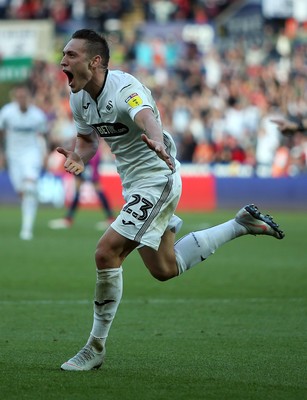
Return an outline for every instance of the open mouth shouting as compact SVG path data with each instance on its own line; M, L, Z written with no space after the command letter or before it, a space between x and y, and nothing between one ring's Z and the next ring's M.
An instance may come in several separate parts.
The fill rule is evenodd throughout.
M66 70L63 69L63 71L66 75L68 79L68 83L71 88L73 80L74 77L72 73L70 71Z

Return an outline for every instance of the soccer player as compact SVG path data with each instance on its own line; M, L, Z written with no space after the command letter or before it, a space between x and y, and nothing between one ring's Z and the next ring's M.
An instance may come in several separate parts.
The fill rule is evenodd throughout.
M31 240L33 236L33 229L37 212L38 200L37 186L46 153L46 143L45 136L48 130L47 118L42 110L31 103L31 93L26 84L18 84L13 91L13 101L3 106L0 112L0 129L4 138L5 155L10 179L15 190L21 198L21 212L22 218L20 236L21 240Z
M205 260L226 242L246 234L271 236L281 240L285 235L269 215L263 215L254 204L243 207L234 218L222 224L208 229L190 233L175 242L175 236L183 223L174 213L181 194L181 180L174 142L170 134L163 129L158 110L149 90L134 77L127 73L108 69L109 57L109 48L105 39L93 30L82 29L74 33L71 39L64 48L61 63L63 71L67 76L71 92L70 103L78 133L75 148L71 151L61 147L56 150L67 158L63 164L67 172L78 175L83 172L84 166L96 153L100 137L104 138L115 157L118 172L121 179L125 204L116 219L104 233L98 242L95 254L97 276L95 290L93 324L87 343L75 356L62 364L61 370L78 371L96 369L103 365L106 349L106 340L122 296L123 281L122 274L122 265L125 259L133 250L137 249L145 265L154 278L163 281L176 277Z
M98 150L93 158L87 164L83 173L76 176L76 188L73 200L72 201L69 206L65 218L57 219L49 221L48 226L52 229L63 229L71 227L74 221L74 218L78 208L80 199L80 191L82 183L88 181L92 183L96 192L99 201L102 209L105 211L107 217L106 221L102 221L101 223L97 223L97 229L103 229L109 226L114 220L114 214L107 196L103 190L100 183L99 169L100 159L100 154Z

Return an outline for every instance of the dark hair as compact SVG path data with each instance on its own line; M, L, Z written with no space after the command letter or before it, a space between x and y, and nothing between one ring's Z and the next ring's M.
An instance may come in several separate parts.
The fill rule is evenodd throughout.
M86 40L88 53L90 57L94 57L96 55L100 55L102 58L102 66L107 69L110 57L110 52L108 44L104 37L93 30L87 29L82 29L77 31L72 35L72 39L82 39Z

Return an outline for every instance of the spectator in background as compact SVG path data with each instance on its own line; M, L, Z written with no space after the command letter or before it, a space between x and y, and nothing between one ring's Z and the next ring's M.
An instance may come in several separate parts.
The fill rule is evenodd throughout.
M178 98L173 99L172 112L172 126L175 133L177 136L177 134L183 136L185 132L188 128L191 116L191 113L190 106L186 100L186 99L183 93L182 93L176 97Z
M272 172L272 176L275 177L290 175L296 175L302 172L306 169L307 161L307 118L272 118L271 122L275 124L283 136L282 145L277 150L274 161Z
M208 87L212 88L216 88L220 82L222 78L222 64L218 53L216 49L211 49L208 53L204 55L203 60L203 65L205 69L205 81Z
M260 127L257 138L256 149L257 175L264 177L271 176L272 172L272 168L274 160L275 154L280 144L280 135L278 131L277 127L271 120L275 114L273 106L265 106L260 124Z
M153 49L148 39L144 38L141 38L137 43L135 46L135 56L138 67L143 68L150 69L153 64Z
M47 18L48 14L48 11L45 4L44 0L25 0L23 1L18 1L16 2L12 1L10 2L8 14L13 19L40 19Z
M228 100L228 107L225 113L225 128L228 135L233 137L238 141L242 143L245 138L245 130L246 132L245 125L244 114L241 107L238 97L230 96Z
M281 133L285 135L289 135L294 134L298 132L302 132L307 135L307 118L302 118L298 120L293 120L284 118L272 118L271 121L276 124Z
M193 154L193 162L198 164L202 164L209 165L213 164L215 155L215 150L213 145L207 141L203 140L198 143Z
M187 130L182 136L178 150L178 160L183 163L190 163L193 161L193 157L197 144L193 135L190 130Z
M229 38L219 38L212 48L205 51L197 44L197 40L187 42L180 40L177 30L156 30L157 34L153 36L153 30L146 34L146 25L142 19L142 8L145 21L149 20L154 24L155 16L152 8L160 8L163 2L146 0L135 6L137 23L130 27L128 35L123 22L120 37L116 44L110 33L108 39L112 46L112 63L118 65L127 72L134 73L153 93L159 105L166 128L173 132L178 146L183 137L182 126L189 126L197 142L209 139L200 137L194 131L201 132L196 116L206 109L212 120L209 129L211 133L209 140L216 152L214 159L219 160L219 151L228 132L238 138L244 132L240 145L251 155L255 150L260 121L259 115L263 104L267 101L275 105L279 114L286 113L296 118L307 114L306 87L307 77L306 50L307 46L302 39L307 28L302 24L294 40L286 38L287 32L282 27L279 31L271 24L264 27L262 45L247 45L246 37L236 42ZM131 1L81 0L72 1L60 0L48 2L40 0L26 1L1 1L2 9L0 16L22 19L26 18L37 19L39 16L55 20L56 32L67 32L75 24L84 24L92 27L101 26L101 30L105 29L104 21L110 18L121 18L124 12L130 12L134 7ZM51 127L58 117L53 110L60 108L55 102L54 91L58 94L66 89L62 79L59 75L55 76L50 63L34 65L34 74L31 78L32 87L35 93L34 102L48 114ZM193 2L186 0L174 0L163 3L162 7L175 8L174 12L168 13L168 22L185 22L189 17L189 23L211 23L213 18L231 2L227 0L216 2ZM237 99L243 120L239 122L231 104L233 99ZM295 146L295 155L300 151L305 152L305 140L301 139ZM182 110L174 110L177 106L175 101L179 96L183 99ZM205 104L201 104L193 94L197 93ZM207 121L202 121L205 127L204 131L208 132ZM127 59L124 68L120 57ZM300 169L294 168L297 172L307 167L303 164ZM291 146L292 141L286 141L285 146ZM56 40L61 41L63 36L59 35ZM290 156L290 164L296 159ZM186 108L188 115L183 115ZM173 114L179 118L172 119ZM42 3L44 8L38 7Z
M33 236L33 229L37 210L38 202L37 184L43 165L44 159L46 155L46 146L45 135L47 132L47 120L43 111L31 103L31 94L29 89L25 84L20 84L13 90L13 101L3 106L0 112L0 129L5 137L5 149L8 172L13 186L15 190L19 195L21 199L21 210L22 218L20 236L21 240L31 240Z

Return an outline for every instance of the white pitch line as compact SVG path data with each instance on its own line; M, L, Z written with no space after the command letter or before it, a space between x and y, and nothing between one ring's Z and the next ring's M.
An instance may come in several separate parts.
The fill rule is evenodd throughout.
M248 303L246 304L255 303L265 303L272 302L276 303L283 302L307 302L307 299L302 297L295 297L291 298L219 298L212 298L196 299L186 298L178 299L155 298L133 299L124 299L120 302L123 304L221 304ZM0 305L62 305L85 305L92 304L93 300L80 299L72 300L58 300L39 299L35 300L0 300Z

